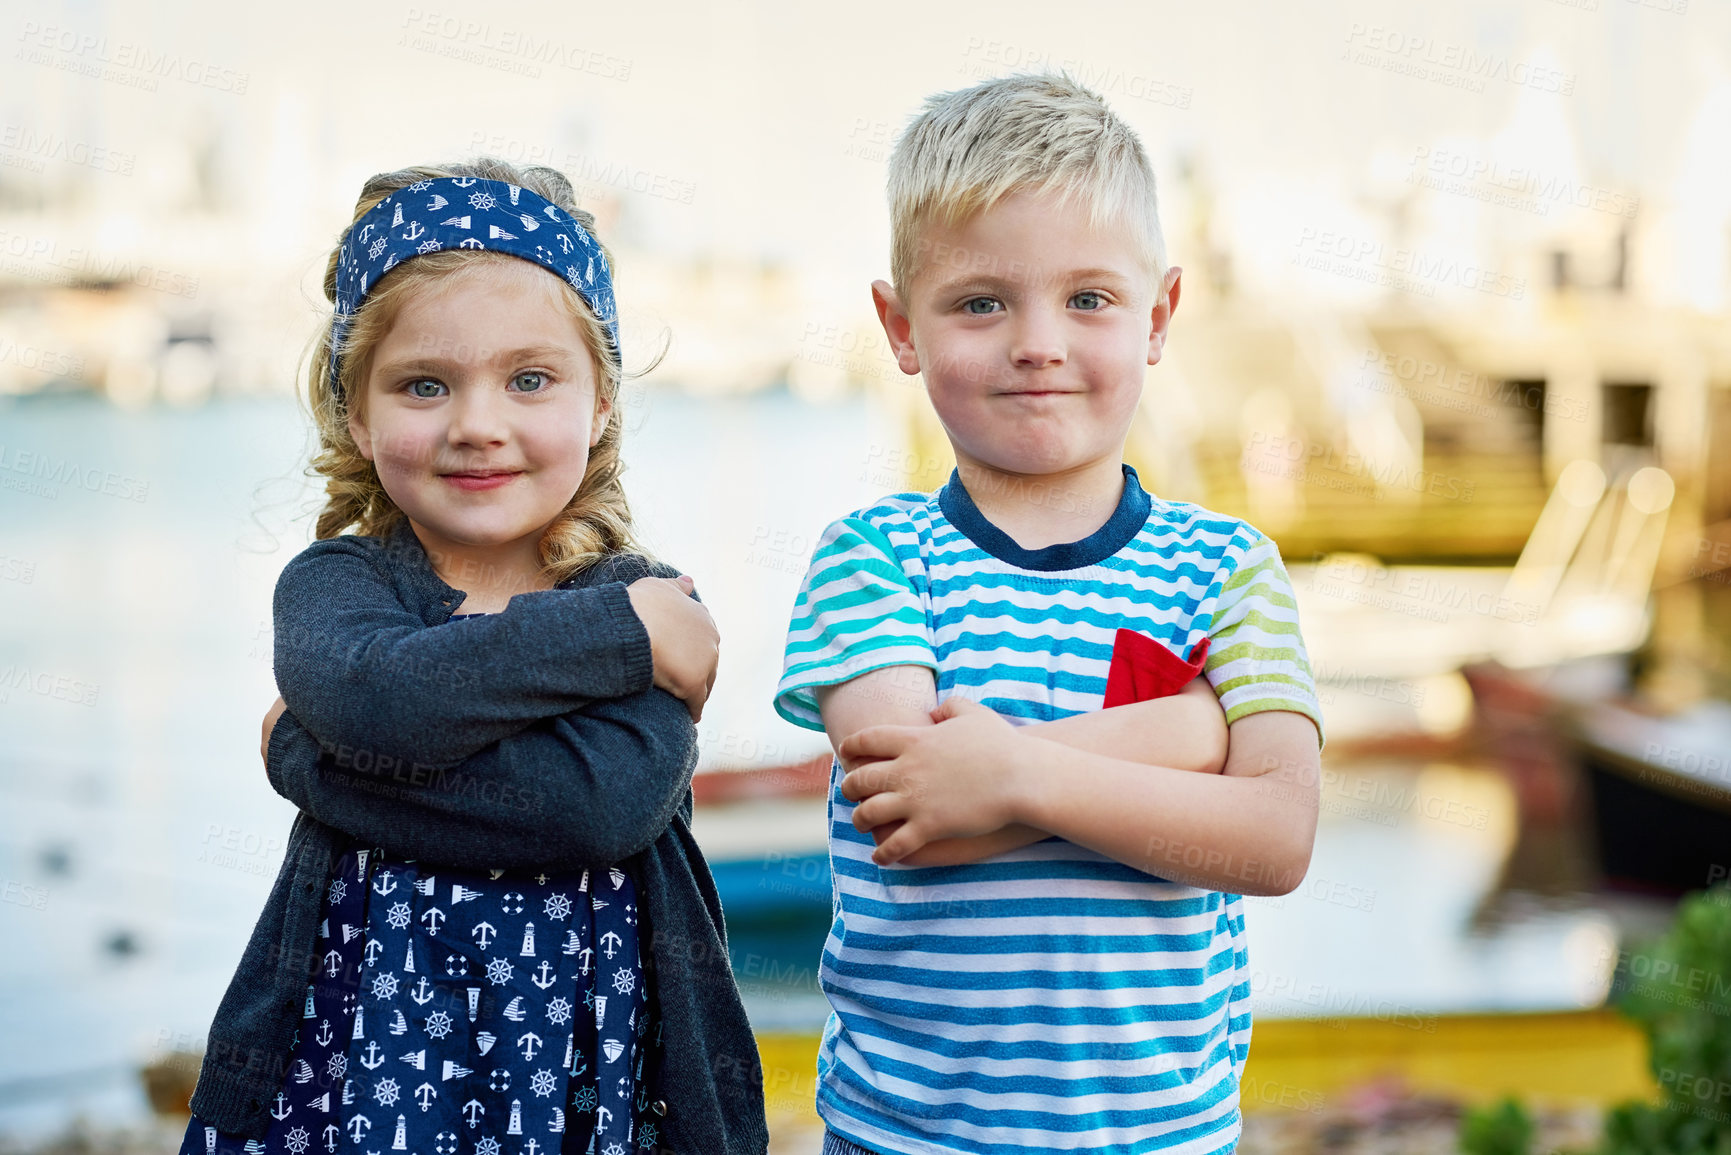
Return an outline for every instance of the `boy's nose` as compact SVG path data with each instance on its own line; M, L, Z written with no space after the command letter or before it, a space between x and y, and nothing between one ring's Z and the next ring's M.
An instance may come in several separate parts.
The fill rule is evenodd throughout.
M1065 347L1060 325L1056 319L1037 309L1024 311L1014 328L1010 353L1012 360L1018 367L1039 368L1061 364L1065 357Z

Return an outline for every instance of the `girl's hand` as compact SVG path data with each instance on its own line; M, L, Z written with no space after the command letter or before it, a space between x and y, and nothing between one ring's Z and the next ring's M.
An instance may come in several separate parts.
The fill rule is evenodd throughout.
M719 633L705 605L690 596L695 585L690 577L682 575L675 579L646 577L628 585L628 597L650 636L654 667L654 684L685 702L694 722L699 719L715 678L719 655Z
M263 722L261 741L261 757L265 762L268 769L268 750L270 738L277 721L287 708L286 703L280 695L267 712Z
M936 725L927 727L885 725L869 727L845 738L836 751L846 765L854 765L839 784L843 796L857 803L852 822L861 832L894 824L871 856L878 866L898 862L929 843L946 839L985 836L1019 821L1017 793L1027 738L991 709L967 699L952 697L931 713Z

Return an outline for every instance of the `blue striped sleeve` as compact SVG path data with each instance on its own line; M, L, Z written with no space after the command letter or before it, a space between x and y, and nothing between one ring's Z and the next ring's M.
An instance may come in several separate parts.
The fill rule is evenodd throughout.
M917 665L937 670L925 598L905 573L887 536L863 517L853 516L834 521L821 536L796 599L786 641L783 672L774 703L779 715L799 726L821 731L823 726L813 691L818 687L838 684L879 668L896 665Z

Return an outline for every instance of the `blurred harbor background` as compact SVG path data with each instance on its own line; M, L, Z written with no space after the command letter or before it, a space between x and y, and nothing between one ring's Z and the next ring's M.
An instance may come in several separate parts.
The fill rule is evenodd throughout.
M649 545L694 576L725 637L723 669L704 723L697 831L724 891L735 963L760 1040L778 1152L816 1151L812 1056L826 1010L815 971L830 904L822 818L828 747L771 711L788 609L821 526L887 492L940 485L952 462L917 382L896 370L872 315L866 285L888 269L883 164L922 96L1006 72L1065 67L1141 129L1159 175L1168 248L1185 281L1166 361L1152 371L1127 453L1151 491L1249 518L1283 547L1330 728L1316 857L1298 892L1248 902L1257 1028L1243 1090L1247 1151L1449 1150L1462 1113L1514 1094L1537 1115L1543 1147L1591 1148L1611 1104L1731 1082L1731 1069L1664 1068L1619 997L1676 987L1646 943L1673 921L1680 897L1726 879L1731 854L1731 6L1687 0L1539 0L1203 8L1161 3L994 10L990 27L943 9L895 5L871 17L768 3L688 6L673 15L523 3L458 8L300 6L292 17L181 0L140 8L90 1L0 8L0 789L0 1149L157 1150L170 1143L206 1028L281 860L291 816L257 763L259 722L272 699L270 599L277 571L311 536L310 427L295 401L327 256L371 172L486 153L566 171L615 252L628 357L669 356L625 395L627 486ZM1731 956L1683 982L1678 1013L1710 1035L1731 1019Z

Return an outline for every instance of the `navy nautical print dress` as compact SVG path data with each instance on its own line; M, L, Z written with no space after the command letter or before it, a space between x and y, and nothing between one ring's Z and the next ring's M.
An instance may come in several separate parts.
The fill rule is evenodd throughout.
M179 1155L386 1155L625 1155L656 1146L658 1117L650 1111L643 1070L656 1042L639 946L639 914L633 879L623 870L555 874L522 870L470 872L388 856L376 847L343 853L328 881L318 935L321 967L307 991L304 1014L281 1090L268 1106L274 1121L264 1139L243 1141L192 1117Z

